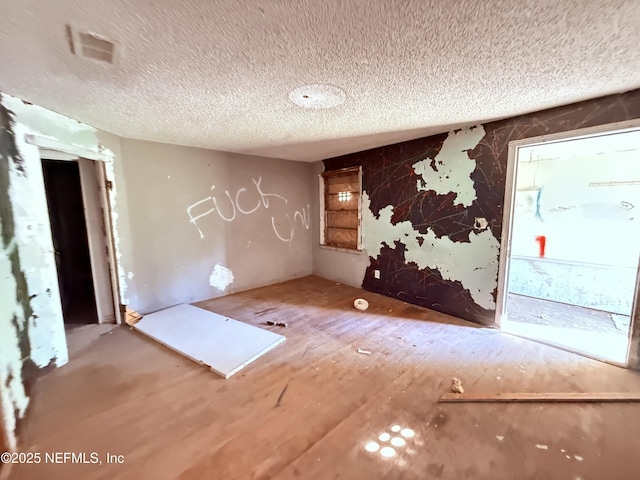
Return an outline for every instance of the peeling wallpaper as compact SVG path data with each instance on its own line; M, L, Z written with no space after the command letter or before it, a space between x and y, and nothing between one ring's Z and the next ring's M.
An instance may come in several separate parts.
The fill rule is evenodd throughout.
M63 143L96 151L104 151L99 144L96 129L1 93L0 116L2 120L0 134L0 225L2 242L0 246L0 356L0 406L7 433L7 446L12 449L16 446L15 431L28 408L30 386L44 367L65 365L68 357L45 190L39 148L25 142L25 134L38 134Z
M23 170L23 160L19 154L13 132L14 124L13 113L0 104L0 240L0 411L3 427L3 443L13 450L16 444L14 433L17 419L23 416L29 402L23 380L23 355L21 347L28 346L28 324L24 321L32 315L28 293L26 289L26 281L20 262L20 253L17 245L14 214L11 203L11 181L17 171Z
M474 183L470 175L475 169L474 160L469 158L468 151L476 147L486 133L481 125L476 127L451 132L444 141L440 150L434 158L429 157L414 164L413 169L418 177L417 184L417 191L434 191L441 196L453 191L456 195L453 205L462 205L468 208L476 198Z
M490 231L470 232L469 242L454 242L448 236L437 237L431 229L424 233L414 229L410 221L392 223L393 207L388 206L381 210L377 218L372 215L368 196L365 191L363 198L363 245L370 257L378 261L384 245L402 244L404 248L404 259L406 263L413 263L421 270L437 268L444 280L462 282L464 287L468 291L475 303L486 309L496 308L492 293L491 280L497 277L498 261L488 260L498 256L499 243Z
M516 117L456 131L325 160L325 170L361 165L363 170L363 256L368 260L359 260L357 255L338 252L321 252L323 265L315 264L318 274L337 279L344 276L339 265L348 263L364 270L354 273L348 278L362 278L362 288L483 324L494 324L498 266L509 141L621 121L640 117L640 89L630 92ZM380 270L380 279L374 278L374 270Z

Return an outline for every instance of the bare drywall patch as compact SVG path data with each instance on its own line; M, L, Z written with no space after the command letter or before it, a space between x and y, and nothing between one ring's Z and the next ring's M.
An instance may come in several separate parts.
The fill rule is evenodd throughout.
M234 280L234 276L231 270L219 264L216 264L210 277L209 280L211 286L218 289L220 291L224 291Z
M405 246L405 261L415 263L419 269L434 269L439 271L443 279L461 282L470 293L475 303L486 309L495 309L495 303L493 296L498 269L498 255L499 243L489 229L478 233L472 232L469 236L469 242L455 242L446 237L438 238L431 228L425 233L416 230L409 220L393 224L391 220L393 215L393 206L389 205L381 210L378 217L374 216L370 209L370 200L368 194L364 191L362 204L363 214L363 246L371 258L378 258L383 244L395 249L395 241Z
M476 217L474 223L474 228L478 230L486 230L488 227L488 221L483 217Z
M476 167L476 161L469 157L468 151L476 147L485 134L484 126L480 125L471 128L450 132L438 154L433 158L427 158L414 164L413 169L418 176L417 191L434 191L440 195L444 195L453 192L457 193L454 204L469 207L477 197L474 187L474 183L470 176Z

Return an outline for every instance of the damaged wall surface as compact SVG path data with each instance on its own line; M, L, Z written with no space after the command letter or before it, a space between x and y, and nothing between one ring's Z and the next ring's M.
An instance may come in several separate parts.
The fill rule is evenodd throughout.
M147 313L185 302L193 302L307 275L312 272L310 203L313 193L310 164L271 159L142 141L121 139L123 170L127 183L127 201L134 262L126 273L128 284L127 301L137 312Z
M509 141L626 120L640 117L640 90L480 125L466 129L325 160L325 169L330 170L361 165L363 172L363 252L357 255L314 247L314 273L355 285L361 277L364 289L484 324L494 324L499 252L502 224L508 150ZM343 265L359 269L347 273ZM374 270L380 270L380 279L375 279Z
M28 408L30 387L42 368L66 364L68 358L51 234L39 149L25 141L25 134L37 134L67 144L98 152L100 148L96 130L70 119L4 94L0 94L0 227L1 231L0 256L0 371L0 403L7 436L6 443L9 448L15 448L14 431Z
M144 313L180 303L192 302L310 274L312 270L310 205L313 191L310 164L223 153L200 149L122 139L2 93L0 143L0 306L0 405L6 433L5 443L10 450L16 447L15 427L25 415L29 402L29 387L45 366L60 366L68 361L64 327L39 148L25 141L25 134L32 134L106 156L105 169L110 207L107 213L112 227L117 292L120 302Z

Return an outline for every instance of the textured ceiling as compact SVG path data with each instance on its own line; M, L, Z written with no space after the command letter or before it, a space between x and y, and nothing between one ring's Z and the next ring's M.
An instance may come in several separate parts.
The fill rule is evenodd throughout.
M229 0L215 1L193 0L77 0L0 0L0 90L120 136L305 161L311 161L427 135L480 121L495 119L640 87L640 2L636 0L541 0L533 2L518 0L410 0L406 1L326 0ZM101 34L120 43L121 51L116 65L104 65L71 54L65 25ZM306 84L328 84L338 86L347 94L344 103L333 109L305 109L290 102L289 91Z

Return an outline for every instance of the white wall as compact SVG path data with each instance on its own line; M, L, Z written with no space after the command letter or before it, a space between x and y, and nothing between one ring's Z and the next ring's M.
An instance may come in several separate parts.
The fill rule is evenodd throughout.
M311 230L312 221L310 207L314 193L310 164L241 155L151 142L122 139L123 172L125 177L133 261L126 271L128 286L127 298L132 308L143 314L183 302L192 302L308 275L312 273Z

